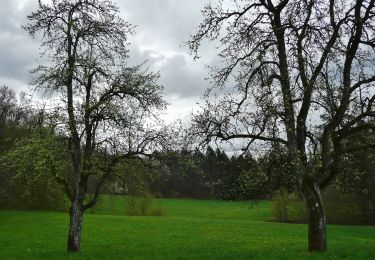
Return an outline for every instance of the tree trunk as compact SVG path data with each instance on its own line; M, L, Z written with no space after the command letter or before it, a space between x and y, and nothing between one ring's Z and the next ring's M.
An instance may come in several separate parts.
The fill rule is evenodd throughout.
M308 216L308 251L310 252L312 251L323 252L327 250L327 241L326 218L325 213L322 201L320 194L319 187L314 183L310 180L305 179L302 184L302 191L309 215Z
M69 227L68 240L67 251L70 252L76 252L80 251L80 245L82 229L83 211L82 203L79 202L79 200L74 200L70 208L70 223Z

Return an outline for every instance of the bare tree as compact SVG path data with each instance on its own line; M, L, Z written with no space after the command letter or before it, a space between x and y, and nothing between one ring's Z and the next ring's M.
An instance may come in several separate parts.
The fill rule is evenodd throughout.
M347 151L375 146L368 143L360 147L349 147L345 139L359 131L374 128L374 87L375 75L373 71L375 58L374 15L374 0L332 0L328 1L312 0L257 0L241 1L233 0L210 4L203 9L204 20L188 43L190 49L197 59L198 50L204 38L221 43L218 47L223 66L213 69L212 77L214 85L207 93L207 103L202 112L195 117L195 130L205 136L207 141L218 139L226 141L241 139L246 142L244 149L249 149L254 142L279 143L287 147L291 164L291 170L299 176L299 186L309 212L308 231L308 251L327 251L326 218L320 192L339 172L340 156ZM223 87L229 82L234 82L233 92L224 95ZM214 100L212 93L218 97Z
M40 88L50 92L59 93L61 110L66 120L62 122L62 132L67 134L71 154L72 170L70 175L62 176L58 180L65 188L67 194L71 201L69 229L67 251L80 251L83 212L96 204L100 188L111 173L118 159L147 154L162 137L155 127L157 120L154 110L164 109L166 104L162 97L162 87L157 84L158 75L149 71L141 66L130 67L126 63L128 56L127 37L133 34L133 26L120 19L118 7L108 0L54 0L45 2L39 1L39 9L28 16L29 22L24 28L34 37L42 35L44 54L51 62L46 66L40 66L35 71L35 84ZM92 200L86 203L87 182L91 176L96 176L97 184ZM136 117L140 120L130 120Z
M13 126L17 125L24 124L28 121L28 117L30 117L30 113L29 100L27 100L26 95L23 91L20 94L18 99L15 91L7 86L0 86L0 126L9 125Z
M6 86L2 86L1 88L0 86L0 124L2 125L6 123L12 116L17 105L17 101L15 93L13 90Z

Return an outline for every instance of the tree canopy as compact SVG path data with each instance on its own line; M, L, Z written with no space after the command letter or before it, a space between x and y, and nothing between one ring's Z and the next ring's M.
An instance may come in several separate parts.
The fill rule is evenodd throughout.
M245 151L256 142L279 143L287 147L292 171L298 173L300 188L310 212L309 231L309 250L326 251L326 238L324 209L318 190L325 186L340 172L339 163L342 154L349 150L375 147L373 143L358 147L352 147L344 141L354 133L368 129L374 129L374 110L373 105L375 98L373 94L375 77L372 69L374 61L374 1L360 0L347 1L337 0L328 1L256 0L253 1L234 1L229 4L223 2L208 4L203 11L204 18L197 31L188 43L192 53L198 58L198 50L203 39L220 42L219 56L222 60L222 66L212 70L213 87L208 91L207 103L202 112L195 117L195 132L203 134L208 141L212 139L229 140L241 139L246 141ZM232 93L225 95L216 89L225 86L228 82L233 84ZM218 98L213 102L210 93L218 94Z
M49 63L34 70L35 79L34 84L48 92L59 93L62 118L59 127L60 132L68 138L72 165L72 171L62 182L72 203L70 214L70 228L68 242L68 251L79 251L83 211L95 205L101 187L119 158L125 158L149 153L151 147L160 144L163 136L159 132L158 119L154 110L163 110L167 103L163 100L162 87L156 82L159 76L140 65L134 66L127 65L129 37L134 33L134 27L120 18L118 7L109 0L78 0L70 1L54 0L47 3L39 1L39 9L28 16L29 23L24 27L33 37L41 37L45 55L48 59ZM85 204L88 180L93 176L100 176L92 200ZM103 155L107 159L103 165Z

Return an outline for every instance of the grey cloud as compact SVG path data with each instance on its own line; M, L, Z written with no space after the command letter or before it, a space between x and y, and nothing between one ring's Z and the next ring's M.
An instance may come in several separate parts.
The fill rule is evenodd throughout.
M31 39L20 25L25 24L27 14L35 8L36 1L28 1L22 6L18 5L18 2L13 0L2 0L2 4L0 14L2 18L0 24L0 80L2 80L1 84L7 84L14 83L14 86L8 86L17 89L15 90L25 89L29 80L29 70L35 67L38 56L38 47L39 43L35 40Z
M188 40L190 33L195 30L201 19L201 15L200 11L207 1L201 0L189 0L185 1L177 0L124 0L118 1L122 11L126 20L134 24L139 26L138 32L144 40L159 41L169 46L179 47L182 41Z
M161 79L162 83L165 85L167 93L173 94L182 97L192 97L201 96L207 85L207 81L204 80L205 75L206 74L199 70L193 70L186 64L185 56L181 55L176 55L171 58L167 59L164 68L162 68L161 73L162 78Z
M139 51L136 47L131 49L129 64L134 65L140 64L147 60L145 66L149 66L154 72L160 72L160 83L164 86L166 94L172 96L175 98L186 98L201 97L208 85L208 81L204 80L209 70L199 64L195 64L187 60L186 56L181 54L177 54L170 56L166 56L154 51Z
M129 64L136 65L148 60L151 68L156 71L160 71L161 76L160 83L164 85L167 99L173 99L171 106L178 103L179 99L183 102L190 98L189 103L194 104L202 94L209 83L203 79L209 75L205 65L215 63L215 51L212 45L204 45L201 53L202 59L193 62L186 46L181 47L182 43L189 39L189 35L194 32L202 19L200 11L208 0L117 0L120 7L121 14L126 21L138 26L136 36L131 39L132 43ZM24 90L30 80L29 70L35 67L39 59L39 52L40 40L32 40L21 27L26 21L26 16L36 9L37 0L1 0L0 19L0 84L7 84L17 90Z
M216 55L213 47L204 45L201 51L205 53L200 60L194 62L188 52L188 48L182 44L189 39L190 34L194 32L202 19L201 10L207 2L206 0L191 0L187 1L169 0L120 0L119 3L124 19L137 26L137 34L132 40L133 48L131 54L131 60L140 63L145 59L149 60L153 68L160 71L161 75L161 83L164 85L167 95L172 95L181 98L196 98L200 97L209 84L204 78L208 76L209 71L205 64L212 65L212 61Z

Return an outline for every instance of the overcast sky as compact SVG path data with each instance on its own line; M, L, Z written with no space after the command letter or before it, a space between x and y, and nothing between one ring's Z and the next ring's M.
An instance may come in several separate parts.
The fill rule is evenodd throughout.
M137 35L131 39L131 63L140 63L148 59L151 67L161 73L160 83L164 86L167 99L170 105L165 117L169 122L177 118L186 119L193 109L197 108L197 104L209 83L204 79L208 74L207 65L211 65L215 61L214 46L203 46L201 53L202 58L197 61L193 61L186 46L182 46L184 41L188 40L191 33L195 31L202 18L200 11L207 1L203 0L117 0L123 19L137 26ZM38 64L40 39L32 40L21 27L26 21L26 16L36 9L37 0L0 0L0 86L5 84L19 92L27 90L30 79L29 71Z

